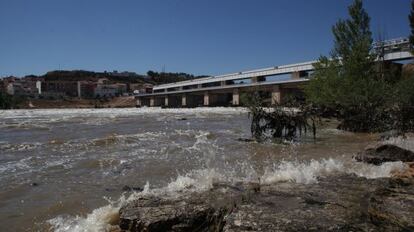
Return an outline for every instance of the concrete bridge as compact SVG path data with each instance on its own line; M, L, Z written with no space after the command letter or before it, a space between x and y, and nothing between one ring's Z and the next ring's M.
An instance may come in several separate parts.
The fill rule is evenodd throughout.
M273 67L209 77L185 81L154 86L152 93L144 93L136 95L137 106L154 106L177 107L216 106L236 106L240 105L240 93L259 91L267 101L269 105L281 103L286 95L292 95L296 97L301 97L303 87L309 80L310 75L314 70L313 65L317 60L307 62ZM409 40L405 38L401 38L376 43L372 46L383 54L381 59L391 62L412 59L413 55L409 52L411 47Z

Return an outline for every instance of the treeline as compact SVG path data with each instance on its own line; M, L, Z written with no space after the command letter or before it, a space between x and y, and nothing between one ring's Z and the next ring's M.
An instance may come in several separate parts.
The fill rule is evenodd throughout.
M200 78L206 77L208 76L195 76L191 74L183 73L175 73L157 72L149 70L147 73L148 76L150 81L157 84L165 84L175 82L183 81Z
M20 97L16 97L8 94L6 93L0 92L0 109L16 109L20 103L24 101L24 99Z
M45 78L45 81L96 81L100 78L106 78L111 81L125 83L143 83L147 82L145 76L134 73L122 73L102 72L98 72L79 70L68 71L60 70L55 71L51 71L40 77Z
M179 73L173 73L149 71L147 72L147 76L134 73L135 72L124 72L120 73L114 72L97 72L81 70L65 71L67 70L54 70L56 71L51 71L41 76L30 75L25 77L32 77L30 78L38 77L43 78L47 81L96 81L101 78L106 78L111 81L115 82L126 83L149 83L157 85L158 84L163 84L200 78L208 76L197 76L190 74L181 72Z

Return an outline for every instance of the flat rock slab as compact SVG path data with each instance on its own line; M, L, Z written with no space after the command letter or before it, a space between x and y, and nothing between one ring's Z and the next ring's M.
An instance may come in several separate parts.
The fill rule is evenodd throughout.
M379 189L372 194L370 199L368 211L373 223L381 227L385 231L414 231L414 179L398 179L396 180L391 180L391 184L389 188Z
M230 232L247 231L376 231L376 226L370 223L367 211L369 194L378 188L386 185L386 180L375 180L369 181L363 178L359 178L355 176L337 176L334 181L332 178L321 178L318 183L309 185L290 183L284 183L273 185L263 186L260 193L253 197L247 202L240 205L227 217L224 231Z
M338 175L319 179L317 183L308 185L288 182L269 185L246 184L234 185L223 183L215 185L213 189L200 193L190 193L174 198L146 197L130 202L120 209L120 228L124 231L222 231L230 232L249 231L414 231L414 179L368 179L357 177L353 175Z
M163 198L157 197L145 197L137 199L127 204L120 209L120 228L124 231L158 231L162 232L167 231L221 231L224 224L224 217L230 212L237 201L241 201L241 192L246 192L246 190L242 190L237 187L222 185L216 185L213 190L202 193L193 193L177 197L167 197Z

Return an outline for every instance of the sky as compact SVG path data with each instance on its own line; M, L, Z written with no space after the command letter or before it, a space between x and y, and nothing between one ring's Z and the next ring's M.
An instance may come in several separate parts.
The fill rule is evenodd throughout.
M331 29L338 19L347 17L347 7L353 2L349 0L149 0L0 0L0 76L22 76L30 74L40 75L52 70L131 71L144 74L149 70L172 72L185 72L197 75L216 75L314 60L321 55L328 55L333 43ZM405 37L409 35L408 15L410 10L410 0L365 0L363 4L371 17L371 29L374 34L374 39L379 38L379 34L386 38Z

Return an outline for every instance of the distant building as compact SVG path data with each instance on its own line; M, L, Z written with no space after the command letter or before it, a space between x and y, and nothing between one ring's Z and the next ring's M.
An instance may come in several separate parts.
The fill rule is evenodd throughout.
M96 98L107 97L115 97L118 93L118 86L113 84L98 84L94 90L94 95Z
M135 94L140 93L152 93L153 85L148 83L132 83L130 84L129 85L129 91L135 93Z
M44 81L41 86L42 92L44 95L55 96L64 96L77 97L79 96L78 91L78 82L76 81Z
M83 82L78 82L79 84L79 89L80 87L79 93L79 97L82 98L94 98L95 96L95 90L97 86L97 84L96 82L88 81L81 81Z
M20 96L29 96L36 97L40 95L41 93L41 80L39 79L27 78L21 78L7 77L9 78L4 78L2 81L2 85L1 89L5 92L11 95Z

